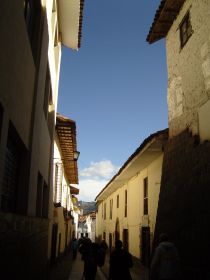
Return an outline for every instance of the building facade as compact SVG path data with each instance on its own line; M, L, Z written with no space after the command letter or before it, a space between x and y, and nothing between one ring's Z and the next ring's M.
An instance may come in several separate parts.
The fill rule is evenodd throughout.
M78 225L78 233L77 237L80 238L85 237L90 238L91 241L94 242L96 241L96 213L94 212L83 214L82 215L82 211L81 211L79 216Z
M0 241L1 275L5 274L7 279L18 278L25 279L41 279L50 256L50 247L48 243L50 228L49 221L52 217L53 206L52 201L52 185L53 147L57 102L59 74L60 70L61 48L62 44L74 49L78 49L80 45L83 1L71 1L71 4L54 0L36 0L9 1L3 0L0 4L0 35L2 39L0 58L0 182ZM70 12L75 14L74 18L65 16Z
M166 43L168 74L168 97L169 129L169 140L164 153L163 171L157 220L156 241L160 232L168 232L180 251L184 279L209 279L210 275L209 264L210 259L208 249L210 245L209 238L209 228L210 210L208 204L210 177L210 126L209 122L210 116L210 21L209 13L210 9L210 2L203 0L169 1L162 1L156 13L155 18L148 35L147 40L150 44L165 37Z
M155 226L162 169L163 153L164 147L167 141L168 133L168 129L156 132L148 137L129 158L101 192L97 195L96 200L98 208L96 219L96 238L100 240L105 239L111 252L113 246L117 239L121 239L125 248L135 257L141 260L143 264L148 265L150 256L150 249L153 239L153 235Z
M72 238L77 236L77 232L79 208L77 206L78 202L75 195L79 194L79 190L75 187L71 186L71 184L78 184L78 170L77 163L78 155L76 137L76 123L68 118L57 114L56 123L56 130L54 148L53 180L53 197L54 207L52 224L51 235L49 235L49 240L51 244L51 263L55 263L57 259L65 253L69 249Z

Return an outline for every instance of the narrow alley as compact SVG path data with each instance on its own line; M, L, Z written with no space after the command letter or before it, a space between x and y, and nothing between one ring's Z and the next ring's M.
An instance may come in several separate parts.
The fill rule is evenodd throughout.
M133 280L165 279L194 280L210 280L210 208L209 204L210 188L210 0L151 0L145 1L99 0L0 0L0 231L0 279L13 280L82 280L85 260L85 275L94 278L97 266L96 280L110 279L130 279L130 273Z
M70 252L51 269L48 276L48 280L80 280L82 279L83 271L83 262L81 259L81 255L78 253L77 257L75 261L72 260L72 256L71 252ZM134 266L130 269L131 275L133 280L148 280L149 278L148 271L135 257L133 260ZM104 280L108 279L109 269L109 258L110 257L106 256L106 261L104 265L100 269L98 266L97 271L96 280Z

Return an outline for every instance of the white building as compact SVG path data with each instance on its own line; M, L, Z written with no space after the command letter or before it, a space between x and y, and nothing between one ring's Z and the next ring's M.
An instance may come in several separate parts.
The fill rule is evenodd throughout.
M33 0L13 1L1 0L0 5L0 36L2 40L0 56L0 168L0 241L2 245L0 252L2 270L1 275L5 274L7 279L19 278L24 279L41 279L49 259L51 249L48 241L53 215L53 205L52 200L53 190L52 186L53 146L56 115L61 53L61 44L76 50L80 47L83 4L82 0L63 1L59 0Z
M96 200L98 207L98 211L96 217L96 238L100 240L105 239L111 250L116 240L121 238L124 247L128 249L131 254L142 261L144 264L148 264L150 253L150 246L152 242L155 226L162 170L163 155L164 147L167 141L168 135L168 129L154 133L149 136L128 159L113 178L108 183L97 196Z
M78 172L77 163L78 155L76 137L76 123L72 120L58 114L57 113L56 124L56 130L54 148L53 183L53 190L54 214L52 232L52 237L50 238L51 244L51 261L53 262L69 248L70 243L73 237L77 236L78 215L79 211L75 194L79 193L78 189L69 184L78 184Z
M96 214L95 212L91 212L91 213L84 214L80 213L79 217L78 226L78 238L85 237L86 237L90 238L92 242L95 242L96 240Z

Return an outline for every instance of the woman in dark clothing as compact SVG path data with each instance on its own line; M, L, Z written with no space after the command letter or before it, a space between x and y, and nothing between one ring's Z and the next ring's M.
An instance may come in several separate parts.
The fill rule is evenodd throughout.
M121 279L126 280L131 280L130 270L129 270L133 265L132 257L131 254L122 248L122 242L121 240L117 240L115 243L115 250L111 253L110 260L110 264L109 279L114 280L116 279L117 280Z

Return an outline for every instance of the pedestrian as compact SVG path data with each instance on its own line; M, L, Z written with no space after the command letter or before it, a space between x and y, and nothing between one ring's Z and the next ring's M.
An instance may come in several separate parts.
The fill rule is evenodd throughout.
M153 280L175 280L180 279L181 274L180 272L180 268L179 257L177 249L174 244L170 241L168 235L165 233L161 233L159 239L159 244L155 250L154 255L151 262L150 273L150 279Z
M106 244L105 240L103 240L99 243L101 244L98 244L97 257L97 264L100 268L101 267L105 264L106 254L108 247L107 242Z
M71 245L73 256L73 260L75 260L77 256L78 246L78 242L76 238L74 237L72 241L72 247Z
M130 273L130 269L133 265L132 257L130 253L124 249L122 245L123 245L121 240L117 240L115 243L115 248L111 254L110 256L110 260L109 279L112 280L117 280L121 279L126 280L131 280L132 278Z
M106 252L108 248L108 246L105 240L104 239L100 242L100 245Z
M86 280L95 280L97 269L97 254L99 245L95 243L93 243L88 237L84 243L83 242L82 255L82 259L84 262L84 267L83 276L85 279Z

